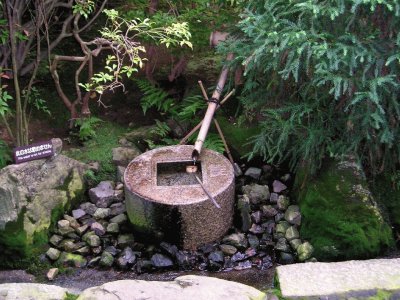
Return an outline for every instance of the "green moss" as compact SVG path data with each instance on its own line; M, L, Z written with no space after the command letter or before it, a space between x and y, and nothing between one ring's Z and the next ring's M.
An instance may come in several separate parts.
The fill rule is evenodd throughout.
M249 153L252 149L252 145L248 144L249 140L248 139L253 136L259 134L260 130L259 126L252 125L254 126L244 125L239 126L236 124L232 124L224 117L220 115L217 118L228 144L238 152L241 157Z
M377 209L373 205L362 202L369 201L363 194L358 194L354 190L354 186L360 183L351 169L339 170L335 168L334 164L330 163L316 180L310 181L299 195L299 202L303 218L301 233L302 238L310 241L315 250L314 256L319 260L326 261L348 259L357 259L370 258L376 256L386 247L393 245L393 239L391 229L383 220Z
M382 290L378 290L375 296L369 297L368 300L386 300L391 298L389 297L393 294L387 291Z
M74 300L78 299L79 295L68 293L67 293L64 299L65 300Z
M385 207L390 221L396 228L400 228L400 187L393 185L392 181L388 175L382 175L373 182L371 183L371 187L375 197L379 203Z
M112 161L112 149L119 146L118 141L120 136L127 132L127 129L116 124L104 121L97 129L95 137L84 144L84 149L71 149L64 154L75 159L86 163L96 161L100 163L100 168L99 172L96 176L98 181L107 180L113 180L116 175L116 168Z

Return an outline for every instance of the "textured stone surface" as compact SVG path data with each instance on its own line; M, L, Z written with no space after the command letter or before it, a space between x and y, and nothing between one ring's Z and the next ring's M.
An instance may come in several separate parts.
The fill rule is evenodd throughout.
M5 255L10 259L6 252L12 253L21 256L28 256L35 248L34 241L35 237L46 237L50 228L52 216L59 216L77 200L83 191L84 187L83 174L87 166L77 161L62 155L57 155L56 157L32 161L16 165L10 165L0 170L0 246L3 250L0 256Z
M226 233L232 223L234 204L234 177L232 163L222 155L208 149L203 149L201 153L201 161L202 181L205 188L221 208L217 208L205 193L202 187L198 184L185 185L181 184L173 185L157 185L157 165L166 162L181 162L190 158L194 147L186 145L157 148L142 154L132 161L128 166L125 172L125 188L126 206L129 219L137 230L152 235L157 232L165 233L165 237L175 236L177 240L168 241L180 245L185 249L190 249L217 240ZM173 175L181 172L176 171Z
M141 154L140 150L134 146L130 147L119 147L112 149L112 155L113 163L117 165L117 166L121 166L126 167L129 163L132 160Z
M265 294L255 288L242 284L224 280L208 277L190 275L179 277L170 282L143 281L137 280L124 280L107 283L101 286L88 289L81 294L78 300L112 300L116 299L123 300L137 300L141 299L164 300L186 300L190 299L203 300L236 300L265 299Z
M41 284L29 283L7 283L5 284L0 284L0 299L5 300L30 300L34 299L47 300L64 300L67 295L67 289L52 285Z
M310 299L318 299L323 296L335 295L340 296L350 294L354 297L357 297L357 293L374 290L400 290L400 259L373 259L375 260L355 261L351 261L332 263L308 263L279 266L277 270L278 277L283 297L291 299L301 299L305 298Z

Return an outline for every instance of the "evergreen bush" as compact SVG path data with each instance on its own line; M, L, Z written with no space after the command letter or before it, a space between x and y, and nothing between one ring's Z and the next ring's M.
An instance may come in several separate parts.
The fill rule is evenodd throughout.
M311 0L269 0L265 1L250 1L238 24L238 29L231 39L219 49L223 52L233 52L236 58L233 62L244 67L244 85L242 95L242 103L247 115L257 116L261 120L262 132L251 139L254 146L251 155L260 154L270 161L277 162L289 160L294 170L301 159L310 162L313 171L317 170L325 156L338 157L351 153L356 154L359 160L367 166L370 173L374 175L386 170L394 170L399 163L400 155L400 103L399 99L400 35L400 3L395 0L329 0L325 1Z

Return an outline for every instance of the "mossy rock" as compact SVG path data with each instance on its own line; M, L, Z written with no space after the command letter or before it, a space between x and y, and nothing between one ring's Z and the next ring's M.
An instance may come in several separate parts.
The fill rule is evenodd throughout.
M0 172L0 195L4 195L0 209L0 266L9 267L24 267L24 264L29 264L31 258L43 253L48 241L48 234L54 227L63 214L70 209L73 205L81 200L85 189L83 174L85 168L83 164L60 155L51 160L41 160L7 167Z
M380 176L375 181L370 183L373 194L378 203L384 207L387 214L391 223L397 230L400 229L400 187L394 185L389 175L385 174Z
M297 197L303 218L303 222L300 231L302 239L309 240L315 249L314 256L321 261L331 261L351 259L362 259L375 257L388 247L394 244L391 228L385 221L376 203L367 187L367 183L362 171L355 163L350 160L344 162L326 161L319 174L313 178L305 180L306 172L300 171L295 184L298 192Z

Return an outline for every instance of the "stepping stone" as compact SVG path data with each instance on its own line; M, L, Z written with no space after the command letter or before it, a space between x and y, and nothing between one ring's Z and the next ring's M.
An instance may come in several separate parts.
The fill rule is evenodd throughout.
M286 299L339 299L351 297L371 297L375 296L377 292L382 290L394 292L400 290L400 259L378 259L359 261L350 261L331 263L306 263L289 265L276 267L282 295Z

